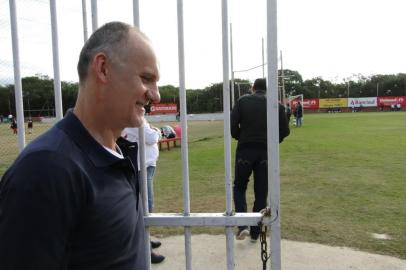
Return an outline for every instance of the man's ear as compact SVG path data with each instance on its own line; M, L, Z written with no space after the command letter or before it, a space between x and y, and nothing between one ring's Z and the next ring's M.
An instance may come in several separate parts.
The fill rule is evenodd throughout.
M94 56L92 64L92 68L96 79L101 82L105 84L108 80L108 72L107 57L104 53L100 52L101 53L98 53Z

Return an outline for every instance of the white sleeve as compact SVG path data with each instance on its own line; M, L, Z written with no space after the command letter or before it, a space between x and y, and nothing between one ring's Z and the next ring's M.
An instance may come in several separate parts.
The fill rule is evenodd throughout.
M150 127L151 126L148 125L144 126L145 142L145 143L150 145L157 144L161 137L161 133L160 131Z

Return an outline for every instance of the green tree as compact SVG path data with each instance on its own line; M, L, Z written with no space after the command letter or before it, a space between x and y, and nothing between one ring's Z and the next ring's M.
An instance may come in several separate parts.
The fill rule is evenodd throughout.
M63 108L63 112L66 112L67 109L72 108L74 107L76 100L79 88L79 87L78 83L70 82L61 82L62 94L62 100Z
M10 102L10 91L9 87L0 85L0 114L4 116L9 115L7 114L13 113L13 114L15 113L11 111L11 103L13 103L14 102Z
M282 86L282 81L281 83L282 78L284 81L285 89L285 95L288 96L296 95L304 93L303 92L303 81L302 77L298 71L290 70L291 69L287 69L283 71L283 78L282 77L282 73L280 69L278 72L280 80L280 86Z
M32 115L30 116L46 115L51 116L55 115L52 112L54 108L54 89L53 80L46 76L42 75L33 76L27 77L22 78L22 87L25 116Z

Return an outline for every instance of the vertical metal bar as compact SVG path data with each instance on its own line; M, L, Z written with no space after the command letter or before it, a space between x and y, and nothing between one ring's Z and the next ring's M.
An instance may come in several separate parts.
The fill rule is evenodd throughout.
M133 0L133 24L138 27L140 27L140 23L139 8L139 0Z
M265 69L264 54L264 40L262 37L262 77L265 78Z
M279 125L278 108L278 74L277 39L277 0L267 0L267 44L268 82L267 105L267 136L268 144L267 148L268 154L268 193L269 201L272 213L272 216L276 218L275 222L271 226L271 230L270 234L271 240L271 270L281 270L281 248L280 243L281 239L280 228L280 190L279 167L279 136L278 129Z
M234 75L233 58L233 42L232 27L232 23L230 23L230 51L231 75L231 107L234 107Z
M10 14L11 27L12 43L13 59L14 73L14 87L16 107L16 112L18 131L19 129L18 136L18 143L19 151L21 152L25 146L25 138L24 115L23 103L22 90L22 86L20 70L19 47L17 17L15 0L9 0Z
M88 36L87 15L87 13L86 0L82 0L82 12L83 22L83 26L84 42L86 42L88 38Z
M139 167L140 173L140 178L142 189L142 198L143 202L144 216L149 216L148 199L148 188L146 168L145 147L145 142L144 123L138 130L139 134L138 146L139 147L138 151L140 160L139 159L140 169ZM146 235L145 242L147 266L147 270L151 270L151 262L150 257L151 259L150 236L149 227L145 226L145 231ZM134 26L139 27L139 4L138 0L133 0L133 16Z
M189 183L188 150L187 121L186 93L185 84L185 70L184 47L184 37L183 14L183 0L178 0L177 3L178 36L178 47L179 69L179 88L180 106L181 128L182 139L181 140L182 168L183 189L183 193L184 215L189 217L190 213L190 200ZM191 270L192 268L191 236L191 227L184 227L185 243L186 269Z
M146 174L146 167L145 146L145 139L144 126L138 128L139 134L139 148L140 168L139 168L142 187L142 196L144 211L145 216L149 215L148 200L148 192Z
M228 42L228 34L227 21L228 19L227 0L222 0L222 6L223 34L222 32L223 40L223 99L224 121L224 132L225 148L224 152L225 158L225 170L226 204L226 208L227 214L231 215L232 211L232 204L231 181L231 145L230 122L230 106L229 75Z
M54 91L55 107L56 119L59 120L63 118L62 107L61 81L60 77L59 60L59 55L58 32L57 16L56 9L56 0L50 0L51 25L52 35L52 41L53 59L54 81Z
M97 0L91 0L91 4L92 18L92 32L95 32L97 30L98 26L98 13L97 4Z
M138 128L139 133L139 137L138 135L139 140L138 142L139 150L138 150L140 161L139 160L140 165L139 172L140 170L140 175L142 195L143 204L144 216L149 216L148 199L148 190L146 174L146 169L145 146L145 140L144 125ZM145 226L145 231L146 235L145 240L145 245L147 260L147 270L151 269L150 259L151 255L150 242L150 238L149 227Z
M230 217L232 214L232 202L231 179L231 145L230 122L230 112L229 69L228 40L228 5L227 0L222 0L222 42L223 64L223 93L224 137L225 178L226 200L226 214ZM234 246L233 227L226 227L226 238L227 260L227 269L230 270L234 269Z

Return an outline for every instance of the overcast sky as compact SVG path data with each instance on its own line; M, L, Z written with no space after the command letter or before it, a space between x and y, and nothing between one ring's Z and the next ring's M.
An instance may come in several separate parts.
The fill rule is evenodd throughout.
M283 68L298 71L306 80L319 76L329 80L339 81L352 75L360 73L364 75L406 73L406 36L405 32L406 20L406 0L284 0L278 2L278 51L283 50ZM221 0L184 0L184 21L186 80L186 89L203 88L214 83L222 82L222 43ZM20 57L23 77L40 73L53 77L49 1L45 0L16 0L20 43ZM177 47L177 0L140 0L140 27L149 36L153 43L160 61L161 79L159 85L179 85ZM229 21L233 26L234 70L245 70L262 64L262 37L266 42L266 0L228 0ZM76 66L77 60L83 41L83 33L81 0L57 1L57 10L59 29L59 46L61 79L67 81L77 81ZM0 0L0 84L10 83L13 77L9 8L9 0ZM98 0L99 25L116 19L132 24L132 0ZM248 72L241 72L235 75L239 78L252 80L262 76L262 69L258 68ZM87 1L88 25L90 34L91 26L90 1Z

